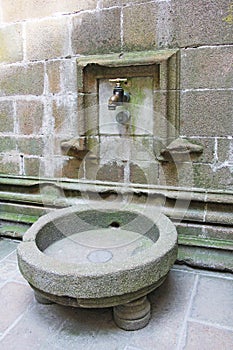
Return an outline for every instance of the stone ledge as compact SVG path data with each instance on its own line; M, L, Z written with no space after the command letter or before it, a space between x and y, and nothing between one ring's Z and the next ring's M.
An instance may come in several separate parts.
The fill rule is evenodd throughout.
M43 209L63 207L73 205L83 201L82 193L87 193L90 199L102 198L111 200L113 195L130 195L135 203L144 203L156 206L166 203L163 210L165 214L175 220L185 219L185 222L194 221L200 224L206 224L210 223L214 224L231 225L233 221L232 207L233 203L232 191L208 190L196 188L168 187L129 184L126 190L124 183L104 182L100 181L90 182L72 179L72 183L69 179L40 179L32 177L28 177L0 176L0 183L1 188L0 195L0 200L5 204L0 206L3 207L7 205L16 208L23 207L36 216L39 209L43 214ZM177 203L183 203L182 207L178 207ZM11 211L7 209L6 212Z
M186 264L194 267L198 267L208 269L216 270L233 272L232 251L224 250L212 249L204 247L199 247L187 246L179 245L178 256L177 263Z
M233 271L231 264L233 244L233 237L230 230L233 222L233 193L229 191L212 190L154 186L137 186L130 184L127 190L128 195L132 196L135 203L146 203L149 194L153 206L164 204L163 213L170 217L176 223L179 235L179 252L178 262L183 262L189 265L215 269ZM96 192L99 199L111 200L120 193L125 193L125 185L111 182L87 182L75 180L59 179L44 179L7 176L0 176L0 206L1 212L0 219L5 227L0 233L1 236L22 238L24 232L20 229L31 225L42 215L57 208L83 203L82 193L87 194L90 199L96 199ZM184 217L184 211L175 206L177 200L181 203L186 205L187 210ZM43 200L39 189L43 189L44 196ZM15 228L9 230L9 225ZM182 217L183 221L179 224Z
M78 58L78 66L85 67L89 64L97 64L101 66L114 67L124 66L137 65L150 65L168 60L171 57L178 52L178 49L169 49L165 50L158 50L144 51L126 52L122 55L117 54L95 55L89 56L85 56Z

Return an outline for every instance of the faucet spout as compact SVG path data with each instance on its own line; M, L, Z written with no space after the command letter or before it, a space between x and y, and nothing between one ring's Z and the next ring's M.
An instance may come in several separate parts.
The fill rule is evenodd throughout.
M108 109L111 110L115 110L117 106L122 105L124 100L124 91L120 84L120 82L117 82L116 85L113 90L113 95L109 98L108 103Z
M113 95L109 98L108 103L108 109L111 110L115 110L117 106L119 106L123 104L123 102L128 102L129 100L129 94L125 94L124 91L124 90L121 85L121 82L125 82L128 80L126 79L122 79L118 78L116 79L112 79L108 80L111 82L115 82L116 84L113 90Z

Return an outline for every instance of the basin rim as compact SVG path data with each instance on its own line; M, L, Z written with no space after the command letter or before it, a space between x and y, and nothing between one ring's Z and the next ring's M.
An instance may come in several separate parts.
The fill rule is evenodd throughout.
M73 213L96 210L86 205L71 207L62 209L58 209L38 219L27 232L17 250L18 261L21 272L30 284L41 290L58 295L67 295L71 297L92 298L98 294L98 297L106 297L114 294L118 295L133 292L144 287L152 285L162 277L166 275L175 261L177 254L177 233L174 224L160 211L155 212L155 208L146 209L146 213L142 213L142 206L128 205L126 209L120 210L113 205L108 206L107 210L130 211L144 216L153 221L159 230L159 238L151 247L125 261L121 264L117 263L97 264L84 264L62 263L54 258L47 255L40 251L36 244L36 237L40 230L48 223L59 218Z

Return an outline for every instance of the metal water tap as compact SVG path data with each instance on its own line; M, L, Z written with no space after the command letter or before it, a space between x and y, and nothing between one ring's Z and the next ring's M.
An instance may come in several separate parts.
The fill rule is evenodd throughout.
M125 78L117 78L115 79L109 79L109 82L113 82L116 84L113 90L113 95L109 98L108 103L108 109L111 110L115 110L117 106L119 106L123 104L123 102L129 102L130 98L130 96L129 94L124 92L124 90L121 85L122 82L127 82L127 79Z

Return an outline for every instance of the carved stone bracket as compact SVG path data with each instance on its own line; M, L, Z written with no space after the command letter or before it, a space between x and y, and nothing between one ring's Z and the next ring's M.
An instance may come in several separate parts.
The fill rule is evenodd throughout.
M177 138L169 144L166 148L161 150L161 156L163 156L159 159L162 161L174 162L191 161L198 157L202 154L203 150L203 146L193 143L186 139L182 138Z
M62 141L61 143L61 147L62 151L66 153L67 155L75 157L81 159L85 158L84 157L88 152L88 150L86 146L85 138L76 137L69 140Z

